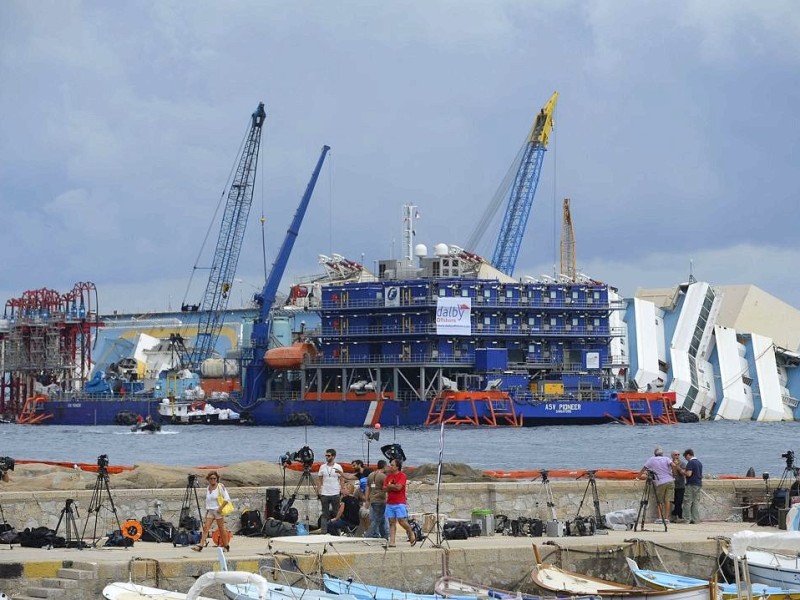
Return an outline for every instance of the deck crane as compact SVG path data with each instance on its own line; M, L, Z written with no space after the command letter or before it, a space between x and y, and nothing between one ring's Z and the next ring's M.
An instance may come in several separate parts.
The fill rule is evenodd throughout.
M274 302L292 250L326 156L331 147L324 145L307 187L285 236L284 240L276 256L262 292L256 296L256 301L259 306L259 314L254 324L251 339L252 354L245 365L244 394L244 405L250 405L264 394L266 383L266 368L264 357L269 347L272 321L270 313Z
M571 281L576 281L577 272L576 265L576 249L575 236L570 207L570 198L565 198L563 202L562 225L560 247L560 274L566 277Z
M491 263L498 269L509 276L513 275L515 266L539 179L544 155L553 125L553 116L559 93L555 91L537 116L526 142L521 161L509 193L507 205Z
M213 260L204 296L201 305L182 305L182 311L202 311L196 341L188 356L190 365L198 369L202 361L210 357L216 345L223 324L224 312L227 306L237 266L245 230L252 202L260 145L262 126L266 117L263 101L252 114L249 130L244 140L236 171L229 189Z

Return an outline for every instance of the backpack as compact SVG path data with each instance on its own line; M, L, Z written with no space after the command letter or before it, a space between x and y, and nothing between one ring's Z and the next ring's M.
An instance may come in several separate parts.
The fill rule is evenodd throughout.
M415 538L418 542L426 539L426 536L423 534L422 529L418 522L414 519L408 519L408 523L412 530L415 536Z
M262 535L262 530L263 526L260 511L250 509L241 513L240 520L240 527L238 534L250 537L258 536Z
M115 530L110 533L104 545L114 547L129 547L133 546L134 542L133 540L124 536L121 530Z

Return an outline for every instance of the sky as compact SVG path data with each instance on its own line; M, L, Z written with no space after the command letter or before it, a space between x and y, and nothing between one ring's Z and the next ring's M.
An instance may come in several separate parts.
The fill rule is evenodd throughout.
M417 205L416 243L465 245L523 143L534 118L554 90L560 92L554 127L514 275L538 276L556 271L562 199L571 198L579 270L632 296L638 287L668 287L693 277L717 285L752 283L800 309L800 263L798 149L800 138L800 12L793 1L692 0L671 2L629 1L442 0L299 2L43 1L0 1L0 206L2 212L0 300L20 297L25 290L48 288L66 293L79 281L97 285L100 312L155 312L200 302L220 225L213 220L253 112L262 100L266 107L259 171L230 306L240 306L260 290L324 144L331 147L281 286L283 292L300 277L321 273L317 256L339 253L372 269L379 259L400 257L403 203ZM491 259L496 232L487 231L478 252Z

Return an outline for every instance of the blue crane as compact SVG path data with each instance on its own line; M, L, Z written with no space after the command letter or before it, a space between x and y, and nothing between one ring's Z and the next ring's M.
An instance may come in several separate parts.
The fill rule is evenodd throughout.
M491 262L496 268L509 276L513 275L515 266L538 184L544 155L553 124L553 116L559 92L555 91L537 116L526 142L521 161L509 193L506 210Z
M248 405L263 395L266 383L266 368L264 357L269 347L272 321L270 313L289 259L325 159L330 147L324 145L307 187L285 236L284 240L276 256L262 292L256 296L256 301L259 306L259 314L254 324L251 337L252 356L247 364L244 382L244 403Z
M263 101L251 116L250 128L243 143L235 174L229 189L213 260L204 296L201 305L183 305L181 310L202 311L196 341L189 357L190 365L198 369L201 362L210 357L216 345L223 324L224 312L227 307L240 253L245 230L252 202L260 145L262 126L266 117Z

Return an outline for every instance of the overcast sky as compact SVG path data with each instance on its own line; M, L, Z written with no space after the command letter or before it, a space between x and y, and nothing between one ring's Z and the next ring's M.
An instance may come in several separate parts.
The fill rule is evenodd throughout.
M196 261L257 102L266 104L261 167L231 303L235 307L263 285L262 212L268 265L280 245L324 143L332 147L281 287L284 292L298 276L318 273L317 255L336 252L372 267L377 260L400 254L402 204L418 205L417 242L465 244L518 151L535 116L555 89L560 93L555 124L515 276L554 272L562 198L571 197L579 269L632 295L638 287L669 286L687 280L692 260L695 278L715 284L754 284L800 308L800 261L798 148L800 140L800 12L795 1L576 2L506 1L107 2L3 0L0 4L0 205L2 211L0 299L18 298L25 290L47 287L63 292L82 280L97 284L101 311L153 311L181 305L194 265L208 266L219 226L213 224L205 260ZM200 303L206 275L198 274L186 300ZM480 251L490 259L494 243L490 232Z

